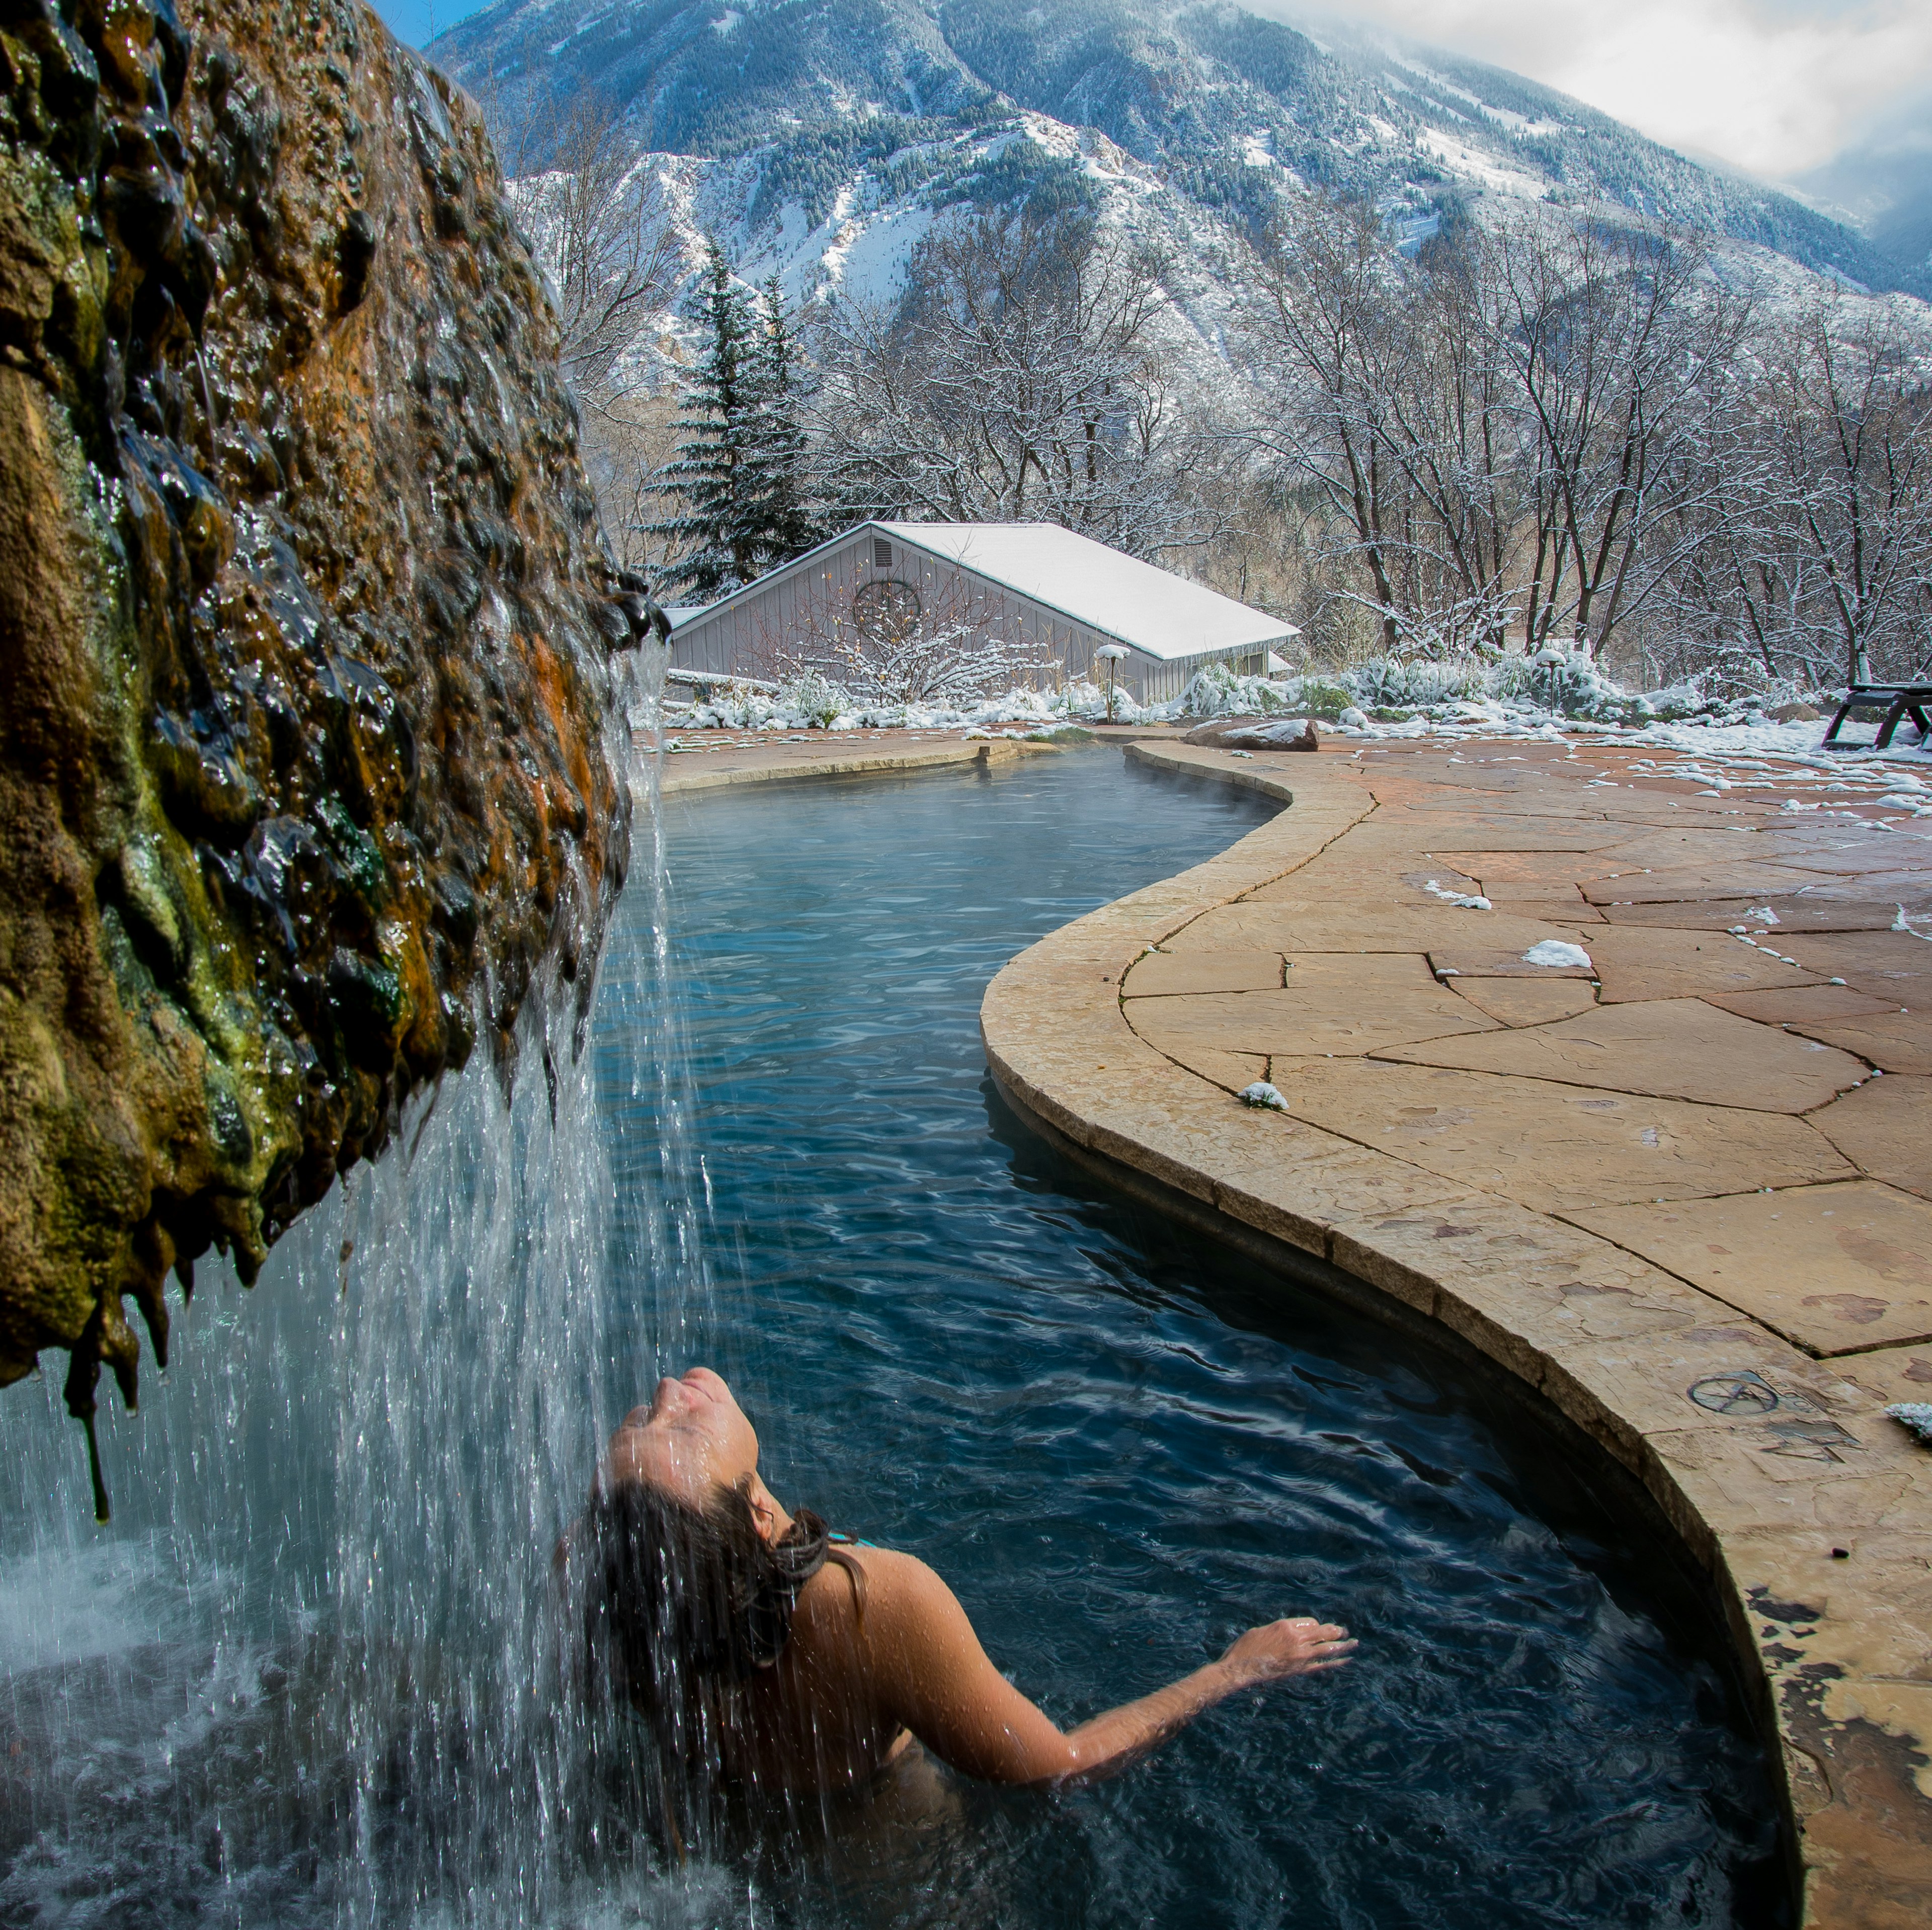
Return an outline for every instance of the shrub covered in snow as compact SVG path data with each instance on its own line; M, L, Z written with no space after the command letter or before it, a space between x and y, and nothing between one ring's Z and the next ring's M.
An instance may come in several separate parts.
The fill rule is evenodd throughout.
M1207 666L1190 681L1178 706L1181 715L1197 718L1241 715L1304 714L1332 721L1393 724L1419 717L1436 721L1478 721L1484 715L1528 713L1579 721L1636 727L1727 712L1739 707L1707 696L1693 683L1643 694L1630 693L1580 657L1547 664L1514 655L1498 658L1469 655L1432 661L1379 658L1342 670L1272 679L1238 676L1223 664Z
M1667 742L1718 741L1783 733L1778 747L1797 753L1816 743L1819 724L1768 724L1766 712L1798 692L1783 686L1723 697L1694 680L1646 693L1628 692L1581 658L1544 663L1513 655L1498 660L1469 656L1427 662L1378 660L1344 670L1270 678L1241 676L1222 663L1204 667L1174 702L1144 706L1122 689L1114 691L1114 718L1125 724L1186 723L1222 716L1314 717L1345 733L1413 736L1435 730L1546 733L1559 728L1657 730ZM866 699L820 670L806 670L780 684L722 683L688 709L667 710L671 727L787 730L884 728L1007 730L1035 734L1064 724L1097 722L1106 715L1106 692L1092 681L1074 680L1054 691L1015 688L1000 696L935 697L919 703Z

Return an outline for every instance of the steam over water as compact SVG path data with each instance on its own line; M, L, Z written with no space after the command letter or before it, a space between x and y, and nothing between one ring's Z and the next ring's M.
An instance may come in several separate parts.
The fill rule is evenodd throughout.
M580 1053L567 987L526 1044L513 1100L478 1064L284 1240L251 1295L208 1270L140 1415L103 1429L116 1521L93 1527L81 1446L49 1377L0 1396L0 1923L919 1926L1536 1926L1777 1922L1768 1789L1702 1598L1614 1508L1618 1485L1454 1367L1118 1201L1063 1164L1007 1114L987 1083L974 1020L986 979L1013 951L1084 910L1220 850L1265 813L1256 799L1134 772L1100 751L980 775L722 796L638 821L633 870ZM760 1429L771 1485L853 1533L921 1554L953 1581L999 1665L1067 1722L1193 1667L1252 1620L1312 1608L1351 1623L1364 1647L1350 1671L1228 1704L1118 1783L1058 1798L904 1779L872 1806L812 1815L794 1839L664 1867L626 1779L590 1768L548 1573L556 1533L580 1500L603 1431L659 1373L701 1359L728 1373Z

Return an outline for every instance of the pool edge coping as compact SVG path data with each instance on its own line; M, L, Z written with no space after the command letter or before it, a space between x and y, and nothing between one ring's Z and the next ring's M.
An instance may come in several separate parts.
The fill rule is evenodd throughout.
M1932 1683L1856 1668L1856 1640L1836 1659L1814 1639L1826 1626L1843 1635L1898 1614L1860 1573L1809 1572L1800 1528L1730 1527L1721 1520L1726 1458L1749 1452L1738 1431L1660 1423L1633 1395L1647 1354L1666 1353L1678 1333L1628 1334L1610 1346L1554 1327L1543 1302L1488 1274L1477 1281L1428 1251L1426 1222L1509 1223L1512 1239L1534 1239L1536 1221L1569 1246L1595 1238L1554 1216L1447 1181L1390 1155L1298 1122L1319 1159L1319 1182L1298 1188L1254 1163L1281 1116L1232 1105L1230 1091L1181 1066L1140 1038L1126 1020L1119 981L1137 958L1199 916L1294 871L1374 811L1373 799L1344 795L1332 760L1310 758L1292 769L1198 747L1130 743L1130 761L1259 790L1290 807L1212 859L1100 908L1018 954L989 984L981 1009L981 1035L995 1082L1016 1110L1102 1170L1133 1175L1364 1284L1474 1348L1565 1415L1643 1485L1690 1557L1712 1581L1766 1741L1804 1923L1810 1930L1900 1930L1932 1916L1932 1797L1927 1794ZM1720 1319L1766 1367L1817 1384L1820 1363L1727 1305ZM1920 1547L1879 1533L1879 1560L1932 1566L1932 1536ZM1932 1494L1932 1477L1903 1461L1912 1490ZM1828 1609L1808 1609L1823 1580ZM1812 1647L1792 1648L1795 1622Z
M1006 762L1023 756L1058 751L1067 747L1011 739L981 739L891 748L877 751L706 769L673 768L666 757L659 774L658 793L665 798L693 796L710 791L750 785L847 776L886 775Z

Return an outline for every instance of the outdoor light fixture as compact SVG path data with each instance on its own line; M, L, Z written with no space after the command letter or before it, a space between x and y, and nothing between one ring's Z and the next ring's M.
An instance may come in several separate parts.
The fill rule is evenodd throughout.
M1538 653L1533 661L1536 665L1546 670L1549 688L1548 702L1552 710L1557 707L1559 670L1567 661L1566 653L1558 646L1550 643Z
M1125 647L1115 644L1106 644L1099 647L1094 653L1096 659L1106 662L1107 674L1106 697L1106 721L1111 724L1114 721L1116 667L1118 662L1130 654Z

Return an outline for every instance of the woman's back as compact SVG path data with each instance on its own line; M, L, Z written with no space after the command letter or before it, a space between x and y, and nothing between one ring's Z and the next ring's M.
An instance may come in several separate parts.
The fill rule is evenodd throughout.
M736 1720L724 1724L726 1768L734 1777L762 1788L827 1793L863 1787L912 1737L881 1703L875 1638L883 1620L891 1622L905 1581L902 1569L913 1558L888 1550L842 1547L802 1590L793 1613L790 1638L776 1663L736 1685L732 1700Z

